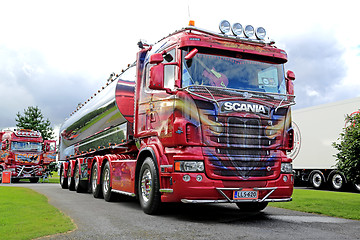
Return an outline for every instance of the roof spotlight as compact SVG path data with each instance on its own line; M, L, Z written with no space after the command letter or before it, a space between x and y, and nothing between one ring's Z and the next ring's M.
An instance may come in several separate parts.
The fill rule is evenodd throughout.
M229 21L225 20L222 20L219 25L219 30L220 28L221 33L225 34L229 32L231 27Z
M258 39L260 40L264 40L264 39L266 35L266 30L262 27L258 27L256 30L255 34Z
M247 38L250 38L254 36L254 27L251 25L247 25L244 30L244 33Z
M231 29L234 35L236 36L241 35L243 29L241 24L239 23L235 23L233 24Z

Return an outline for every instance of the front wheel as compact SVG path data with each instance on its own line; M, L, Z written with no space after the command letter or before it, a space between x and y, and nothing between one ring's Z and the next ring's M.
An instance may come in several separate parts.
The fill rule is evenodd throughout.
M38 177L36 177L28 179L30 180L30 183L38 183L39 179Z
M144 212L148 214L156 214L159 209L161 201L159 189L160 188L158 174L157 169L153 160L151 157L147 157L141 166L138 183L138 193L140 204Z
M259 212L266 208L268 204L268 202L238 202L236 204L241 211L244 212Z

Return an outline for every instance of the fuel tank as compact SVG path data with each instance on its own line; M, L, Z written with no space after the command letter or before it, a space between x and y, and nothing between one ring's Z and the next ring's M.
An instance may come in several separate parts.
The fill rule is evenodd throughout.
M134 93L136 74L136 67L134 65L130 67L118 77L111 81L100 91L89 99L86 103L81 105L62 125L60 131L59 156L59 160L65 160L67 156L79 154L90 151L93 151L129 141L132 138L133 132L132 126L134 117Z

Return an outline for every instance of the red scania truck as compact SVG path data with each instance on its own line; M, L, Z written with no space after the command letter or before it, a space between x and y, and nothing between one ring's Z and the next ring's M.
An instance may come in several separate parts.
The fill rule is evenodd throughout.
M38 182L40 177L42 177L50 163L56 161L56 141L52 140L45 140L44 142L40 132L26 129L20 129L15 131L9 130L0 131L1 148L0 151L0 179L2 176L2 171L11 171L11 182L15 183L22 179L28 179L33 183Z
M89 191L97 198L101 197L110 202L116 193L137 197L144 212L150 214L155 214L163 202L199 203L236 203L239 208L248 211L259 211L265 208L268 202L290 201L293 189L292 161L285 153L293 148L293 130L291 124L291 107L294 103L293 81L295 77L292 71L284 72L284 63L288 61L286 52L275 47L273 41L265 40L265 28L254 29L250 24L244 28L238 23L231 26L229 22L223 20L220 25L221 34L190 26L169 35L153 45L138 43L140 50L137 54L136 62L118 75L111 75L105 86L83 104L79 106L63 124L60 130L59 160L63 162L60 169L60 180L62 188L79 191Z

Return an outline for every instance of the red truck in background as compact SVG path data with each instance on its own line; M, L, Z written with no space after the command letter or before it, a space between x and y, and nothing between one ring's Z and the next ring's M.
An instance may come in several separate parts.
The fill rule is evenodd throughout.
M231 26L229 22L223 20L220 25L221 34L190 26L169 35L153 45L138 43L140 48L135 63L130 65L118 75L112 74L103 88L77 108L63 124L60 130L59 159L62 163L60 169L60 183L62 187L78 191L90 191L96 199L101 197L110 202L116 193L137 197L144 212L148 214L155 214L164 202L203 203L235 203L243 211L262 211L269 202L290 201L293 189L292 161L285 153L293 148L293 130L291 124L291 107L294 103L293 81L296 77L292 71L284 72L284 63L288 62L286 52L275 47L273 41L265 40L265 28L254 29L250 24L244 28L238 23Z
M52 140L45 140L44 142L40 132L25 129L13 130L15 131L8 130L0 131L1 146L0 155L0 178L3 171L11 171L11 182L15 183L22 179L28 179L33 183L38 182L40 177L42 177L49 165L51 163L56 161L56 141Z

